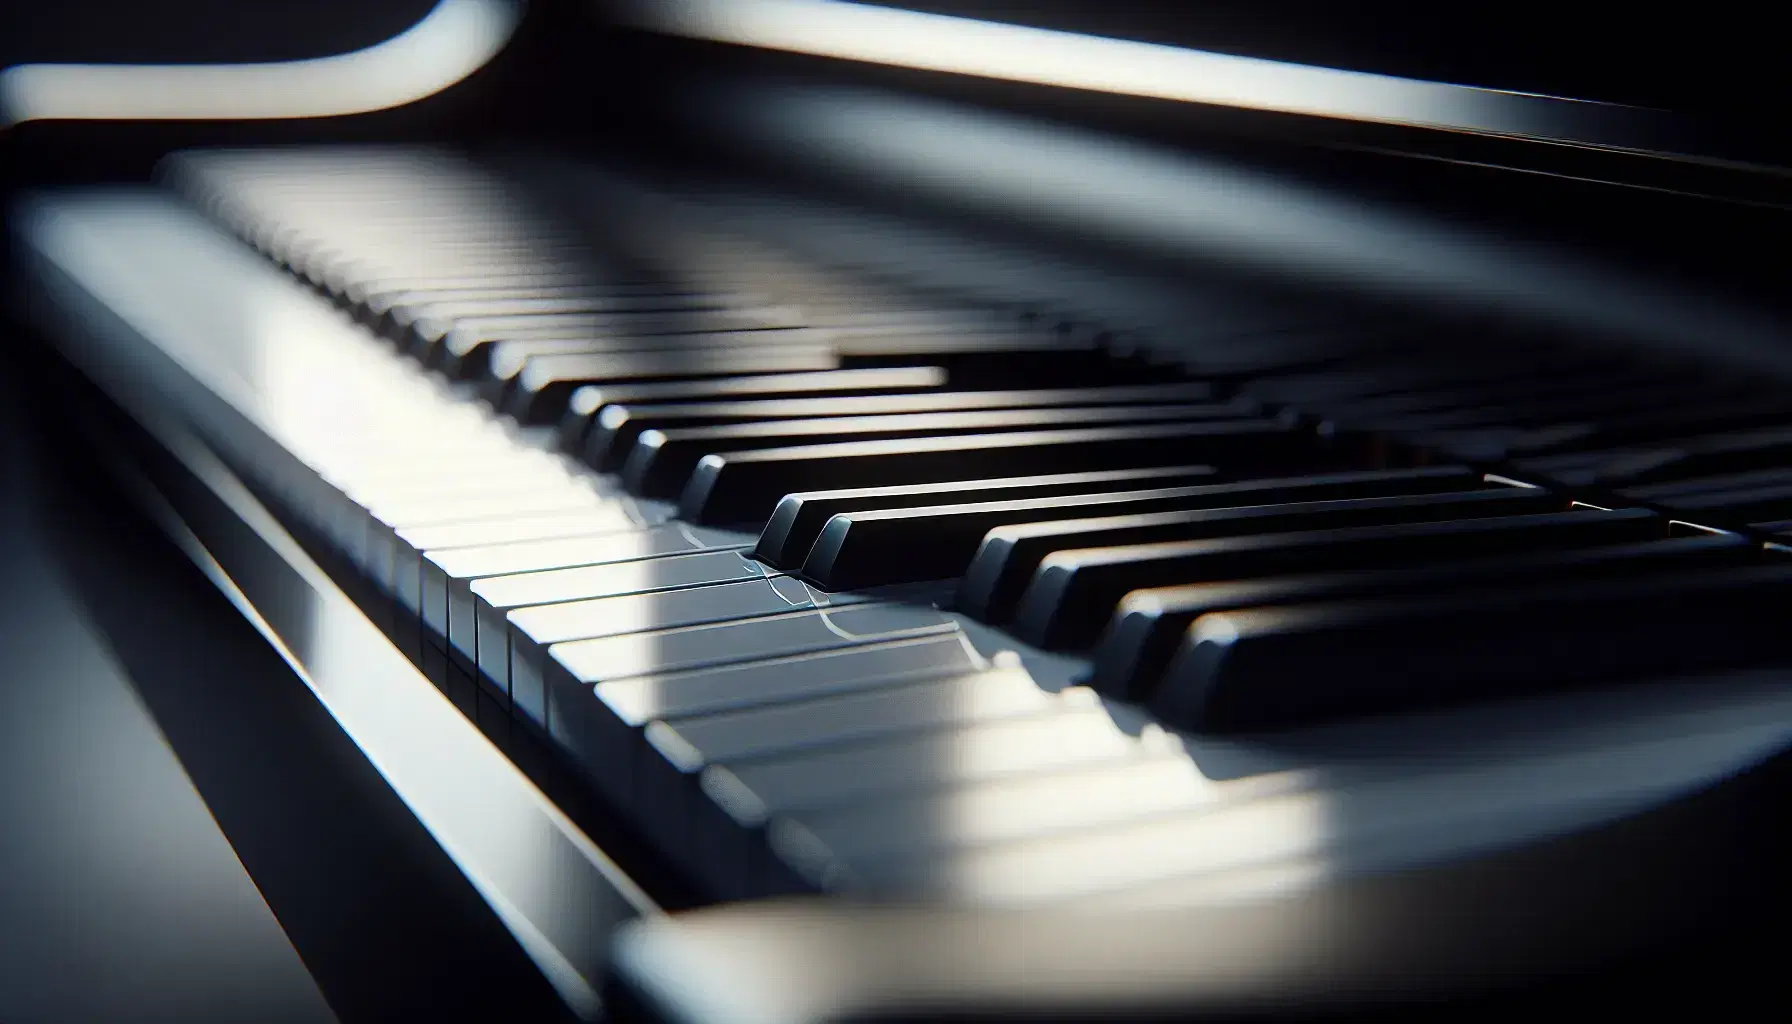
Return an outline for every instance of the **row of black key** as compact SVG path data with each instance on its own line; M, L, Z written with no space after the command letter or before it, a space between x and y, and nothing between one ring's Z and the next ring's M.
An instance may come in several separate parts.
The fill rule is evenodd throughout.
M1370 595L1430 561L1466 562L1461 573L1434 572L1429 585L1448 592L1476 581L1475 561L1561 552L1565 570L1588 552L1649 540L1635 563L1646 568L1684 542L1664 540L1664 520L1642 513L1575 509L1551 491L1484 485L1464 469L1376 471L1249 481L1251 477L1373 464L1376 449L1357 438L1323 441L1302 422L1262 416L1259 402L1292 403L1323 417L1418 432L1508 424L1547 434L1550 416L1583 408L1639 409L1673 380L1671 370L1629 367L1615 357L1538 343L1439 362L1396 342L1371 355L1345 351L1246 380L1240 395L1218 380L1142 383L1139 368L1065 337L1033 338L1010 326L982 333L874 332L839 339L811 329L790 309L719 290L657 288L635 280L592 288L574 272L537 267L538 284L516 284L514 267L480 279L478 266L504 267L503 248L466 253L439 288L413 279L383 290L360 284L321 256L284 256L423 361L458 379L483 381L488 396L527 423L559 419L563 443L643 497L677 499L680 516L693 523L764 526L756 556L828 592L963 576L956 606L1043 648L1088 650L1112 617L1093 677L1108 693L1154 702L1188 725L1219 726L1185 697L1191 683L1160 691L1214 658L1170 657L1169 649L1202 633L1198 618L1177 602L1142 632L1137 619L1162 588L1273 581L1295 571L1356 570ZM989 387L998 374L1055 383L1060 375L1085 386L1019 389ZM1622 385L1618 399L1585 396L1600 383ZM1118 488L1112 471L1138 472L1137 485ZM1731 400L1746 389L1712 385L1709 394ZM861 368L853 359L897 364Z

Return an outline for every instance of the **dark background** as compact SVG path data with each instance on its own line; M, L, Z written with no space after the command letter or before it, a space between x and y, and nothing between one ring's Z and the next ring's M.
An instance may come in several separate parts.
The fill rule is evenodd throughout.
M61 0L55 3L9 0L0 5L0 64L31 62L116 62L175 63L292 60L344 52L381 42L415 23L434 5L432 0L145 0Z
M1785 109L1792 71L1766 6L1729 2L1653 6L1588 3L1326 3L1263 0L905 0L898 6L1332 66L1502 88L1673 108L1767 113ZM53 3L12 0L0 6L0 64L34 61L194 62L296 59L356 49L389 37L413 23L433 5L429 0L65 0Z

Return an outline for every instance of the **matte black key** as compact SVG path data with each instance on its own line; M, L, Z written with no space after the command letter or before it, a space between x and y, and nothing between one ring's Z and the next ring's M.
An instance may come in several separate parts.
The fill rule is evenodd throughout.
M1738 535L1707 534L1562 552L1528 553L1501 558L1461 561L1409 570L1272 577L1133 591L1122 600L1093 654L1088 685L1100 692L1135 703L1150 694L1164 674L1187 629L1199 616L1214 612L1423 591L1450 594L1460 589L1528 579L1565 582L1737 565L1761 560L1758 545Z
M828 521L837 514L875 509L919 507L943 501L997 501L1092 493L1149 486L1182 486L1213 478L1214 470L1208 466L1184 466L970 480L888 487L853 488L785 495L762 530L754 554L761 561L787 571L798 571Z
M1151 705L1168 721L1205 731L1258 730L1611 681L1657 678L1792 663L1792 638L1779 611L1792 595L1792 565L1767 565L1569 586L1550 585L1453 598L1340 603L1226 612L1197 619Z
M640 436L620 475L631 492L648 497L675 498L683 489L699 461L707 455L776 448L815 442L841 442L887 438L918 438L1003 431L1041 431L1066 422L1085 424L1139 424L1238 419L1235 406L1220 404L1127 405L1037 409L1010 409L880 416L847 416L646 431Z
M630 447L643 431L781 420L1007 409L1179 403L1205 403L1211 396L1211 386L1201 383L1165 385L981 391L939 390L911 394L648 405L615 405L601 412L585 452L593 466L611 472L623 465ZM1255 402L1219 402L1241 418L1259 411Z
M1184 520L1164 517L1144 519L1103 516L1089 519L1011 525L991 529L982 540L956 593L955 608L991 624L1005 622L1043 559L1053 551L1174 539ZM1252 480L1208 486L1208 508L1272 507L1283 504L1463 492L1483 484L1482 475L1462 467L1443 466Z
M1406 567L1448 557L1578 547L1665 537L1668 521L1647 511L1578 509L1568 512L1187 541L1059 552L1047 557L1022 598L1010 630L1024 640L1049 649L1079 648L1093 643L1126 592L1153 587L1305 571Z
M1199 486L1091 496L840 514L830 521L802 568L803 577L830 591L957 577L972 560L984 535L991 529L1008 524L1077 519L1106 512L1143 518L1161 514L1165 530L1183 539L1251 532L1300 530L1550 511L1566 508L1567 499L1548 492L1508 487L1473 492L1244 507L1213 507L1214 495Z
M1253 420L1210 423L1112 427L825 444L704 456L679 501L682 517L703 524L765 521L783 495L801 491L960 479L1003 473L1059 472L1208 462L1262 468L1313 466L1328 460L1321 448L1289 424Z
M948 385L946 370L935 365L711 378L683 381L627 382L610 385L584 385L573 391L559 429L561 441L568 451L584 453L587 436L603 412L613 405L632 403L682 404L747 398L762 399L803 396L881 395L938 389Z

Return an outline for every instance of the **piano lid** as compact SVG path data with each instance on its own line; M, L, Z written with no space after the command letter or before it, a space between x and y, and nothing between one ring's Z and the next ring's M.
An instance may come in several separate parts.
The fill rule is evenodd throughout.
M1341 31L1345 26L1306 14L1278 22L1275 4L1256 14L1240 5L1096 4L1063 2L1031 5L1023 13L995 3L905 3L898 7L833 0L613 0L616 17L639 28L701 40L839 60L1128 97L1504 140L1517 140L1710 165L1767 170L1769 142L1734 130L1733 118L1713 116L1712 82L1694 80L1670 62L1646 60L1656 50L1605 44L1568 61L1561 32L1543 61L1534 47L1490 57L1518 41L1523 18L1470 20L1475 46L1450 46L1445 60L1435 38L1420 42L1420 27ZM1766 77L1752 90L1739 83L1718 105L1728 114L1771 96ZM1618 96L1624 99L1592 99L1534 91L1542 82L1572 85L1580 96ZM1661 79L1679 83L1678 91L1640 86ZM1451 84L1465 72L1484 84ZM1752 67L1745 52L1736 52L1737 64ZM1383 19L1377 25L1399 26L1403 19Z

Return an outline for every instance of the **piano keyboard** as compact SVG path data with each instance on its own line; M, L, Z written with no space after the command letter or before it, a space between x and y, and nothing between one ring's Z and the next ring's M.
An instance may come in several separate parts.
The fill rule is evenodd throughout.
M278 294L279 313L236 351L171 352L207 387L239 398L298 469L236 458L292 525L366 592L365 608L446 689L454 672L535 734L715 900L812 891L1000 906L1095 902L1140 906L1211 899L1231 881L1398 868L1613 816L1730 771L1784 742L1792 703L1770 672L1792 660L1792 637L1768 611L1792 594L1792 566L1771 540L1792 522L1792 404L1773 383L1565 339L1475 326L1300 330L1175 351L1041 302L998 304L896 279L875 248L894 244L944 276L979 277L980 250L854 234L859 222L797 204L727 194L619 199L593 232L530 204L527 190L472 164L424 151L183 153L165 175L197 207L323 298L237 258L226 239L156 218L64 212L65 232L150 252L164 233L217 265L202 286L167 277L155 301L225 317L237 287ZM728 231L769 221L807 227L776 243Z

